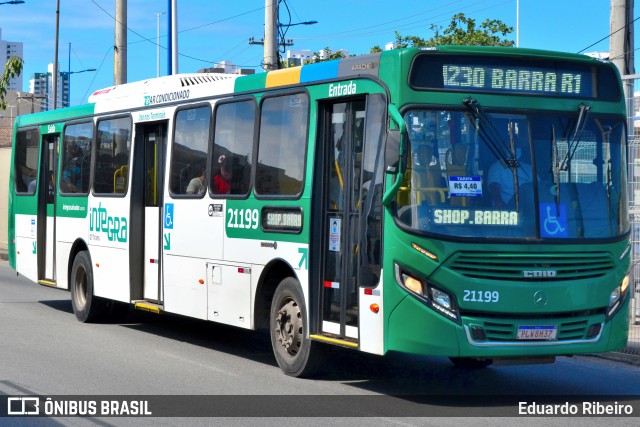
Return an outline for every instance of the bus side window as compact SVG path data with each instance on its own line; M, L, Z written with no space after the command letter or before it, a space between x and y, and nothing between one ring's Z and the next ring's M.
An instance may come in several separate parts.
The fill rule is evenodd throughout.
M15 150L14 169L14 181L17 194L34 195L36 188L36 183L38 160L38 147L39 135L36 129L35 130L21 131L17 133L14 149Z
M199 107L179 110L176 115L171 158L169 188L172 195L190 195L196 197L200 197L205 194L207 185L205 177L206 173L206 162L209 146L209 140L211 117L210 106Z
M128 117L98 121L98 127L96 145L97 156L94 174L93 188L96 193L107 194L126 194L128 186L128 167L131 144L129 138L131 131L131 119Z
M279 96L267 98L262 102L258 156L258 162L256 170L256 193L265 196L295 196L302 193L305 164L306 147L308 128L309 101L306 94L299 93L291 95Z
M248 194L250 187L250 176L252 161L256 110L255 101L253 99L219 104L215 112L214 148L211 162L212 170L210 185L211 195L222 195L226 194L239 196Z
M63 153L62 168L60 173L61 179L61 193L86 194L89 190L89 186L91 159L91 152L93 129L93 123L85 123L69 125L65 127L63 141Z

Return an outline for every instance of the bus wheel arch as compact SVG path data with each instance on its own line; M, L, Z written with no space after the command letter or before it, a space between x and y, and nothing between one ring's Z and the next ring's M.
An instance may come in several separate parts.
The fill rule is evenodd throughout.
M84 251L88 251L88 247L85 241L81 239L77 239L73 244L69 254L68 260L67 271L67 289L71 292L71 277L73 266L75 259L79 252Z
M296 277L294 270L287 262L281 259L275 259L265 266L257 287L254 304L254 320L255 329L268 329L270 326L270 316L271 304L276 290L281 281L287 277Z
M84 323L92 322L100 318L106 307L103 301L94 295L94 288L93 271L91 259L89 251L85 250L78 250L72 258L73 261L69 277L69 286L71 294L71 300L74 314L77 319Z

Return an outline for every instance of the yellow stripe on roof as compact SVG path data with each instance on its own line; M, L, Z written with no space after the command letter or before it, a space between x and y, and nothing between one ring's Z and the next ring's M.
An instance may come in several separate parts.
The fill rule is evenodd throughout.
M301 67L294 67L292 68L283 69L279 70L275 70L268 73L266 79L266 88L295 84L299 83L300 79Z

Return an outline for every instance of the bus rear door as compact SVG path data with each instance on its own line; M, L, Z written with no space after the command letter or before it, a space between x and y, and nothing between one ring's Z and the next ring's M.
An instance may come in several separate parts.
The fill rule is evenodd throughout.
M162 288L162 270L161 261L163 214L162 206L167 132L167 122L162 122L140 124L136 125L136 146L134 153L133 173L132 182L131 233L130 262L133 273L132 290L131 294L133 300L143 299L153 303L162 304L163 297Z
M55 271L55 188L54 178L56 171L60 133L43 135L42 146L42 165L39 180L39 186L38 203L41 207L38 211L37 252L38 256L38 279L41 284L55 285L56 276Z

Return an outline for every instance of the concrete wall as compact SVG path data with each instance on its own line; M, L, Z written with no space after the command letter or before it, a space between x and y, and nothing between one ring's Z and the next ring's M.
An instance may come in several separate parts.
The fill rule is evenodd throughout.
M0 255L4 258L7 252L8 244L8 197L9 177L11 150L11 148L0 148Z

